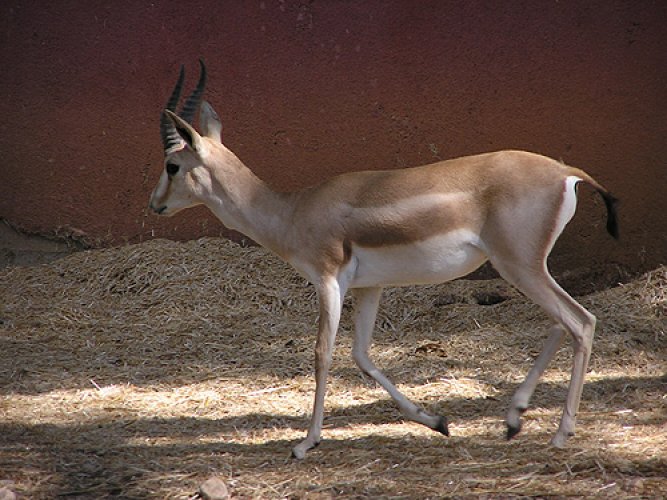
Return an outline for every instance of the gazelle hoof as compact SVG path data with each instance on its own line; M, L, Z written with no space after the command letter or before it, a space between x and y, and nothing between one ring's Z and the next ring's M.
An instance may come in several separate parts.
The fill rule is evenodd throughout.
M569 437L572 437L574 434L574 432L569 432L565 434L558 432L552 437L550 444L556 448L564 448Z
M433 430L437 431L446 436L449 436L448 423L448 422L446 417L441 416Z
M514 426L507 424L507 429L506 438L508 441L510 440L518 434L521 430L521 422L516 426Z
M305 458L307 451L316 447L320 445L320 440L312 444L309 443L308 440L304 440L292 449L292 456L293 458L301 460Z

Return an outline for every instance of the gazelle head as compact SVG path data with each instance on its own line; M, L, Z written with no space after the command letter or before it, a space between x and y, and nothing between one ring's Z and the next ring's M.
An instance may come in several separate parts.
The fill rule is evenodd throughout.
M206 83L206 69L204 63L200 60L201 69L199 81L195 89L187 98L180 112L176 113L184 79L184 70L181 66L180 75L161 117L160 128L165 155L164 169L150 199L149 206L156 214L170 216L181 210L201 204L206 190L211 187L211 178L205 160L215 148L221 148L221 124L217 114L209 104L202 99ZM201 108L199 120L202 134L198 133L192 125L197 108Z

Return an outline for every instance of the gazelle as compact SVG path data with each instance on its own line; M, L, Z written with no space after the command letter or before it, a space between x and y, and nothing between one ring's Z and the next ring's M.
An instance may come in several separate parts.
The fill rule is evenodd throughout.
M315 286L319 302L319 322L315 353L316 389L312 416L306 438L292 449L294 457L301 458L320 442L327 377L344 296L350 290L356 298L353 357L360 369L387 390L406 418L448 435L447 418L428 413L403 396L367 356L383 287L444 282L466 275L489 259L499 274L542 307L554 322L546 345L512 399L506 420L508 440L521 431L521 419L540 377L567 333L573 338L574 357L570 383L560 425L551 442L561 448L573 433L597 320L558 285L547 270L546 260L555 242L576 210L576 184L587 183L600 194L607 208L607 231L617 239L616 198L585 172L540 155L521 151L503 151L470 156L414 168L346 173L330 179L314 187L291 193L274 192L221 143L221 122L212 107L202 100L207 74L202 62L200 78L195 91L188 97L180 114L175 113L183 82L183 69L160 120L165 153L165 167L149 201L151 210L168 217L186 208L204 203L227 227L245 234L282 258ZM196 108L200 107L200 133L191 125Z

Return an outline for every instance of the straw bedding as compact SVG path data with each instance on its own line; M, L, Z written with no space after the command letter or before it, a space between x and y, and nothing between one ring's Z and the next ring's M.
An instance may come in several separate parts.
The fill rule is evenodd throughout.
M630 283L579 299L598 317L598 328L576 434L564 451L546 446L559 421L571 365L571 350L566 344L551 364L535 394L521 434L509 443L504 440L503 418L509 399L541 348L549 322L541 311L501 280L460 282L385 291L371 356L407 396L430 410L449 416L452 437L446 438L402 418L386 393L358 371L351 360L351 303L346 303L330 380L322 445L300 462L289 458L290 448L304 435L314 391L312 365L316 308L313 288L281 262L260 248L243 248L226 240L202 239L184 244L160 240L120 248L81 252L40 267L13 268L0 271L0 484L28 498L51 498L58 495L76 498L193 498L200 483L213 474L225 479L234 497L283 498L399 498L553 496L589 495L622 498L655 497L667 491L667 360L667 268L662 267Z

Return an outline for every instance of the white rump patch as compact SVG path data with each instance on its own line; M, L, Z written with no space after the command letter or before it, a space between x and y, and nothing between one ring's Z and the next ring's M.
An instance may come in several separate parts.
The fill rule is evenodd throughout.
M556 218L554 228L552 232L551 239L547 250L547 254L550 253L556 241L569 221L571 220L575 213L577 205L577 198L576 187L577 183L582 181L582 179L576 176L568 176L565 180L565 184L562 201L559 212Z

